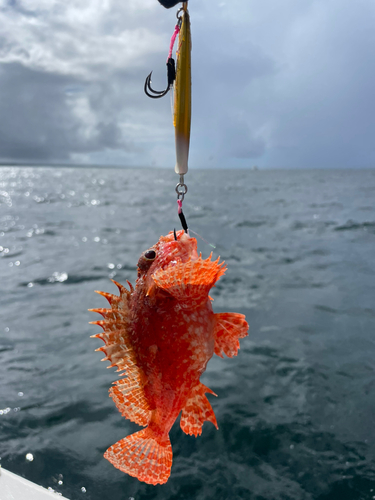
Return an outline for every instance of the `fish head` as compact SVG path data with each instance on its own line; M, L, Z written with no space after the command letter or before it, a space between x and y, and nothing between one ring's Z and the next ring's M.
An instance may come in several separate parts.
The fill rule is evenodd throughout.
M142 253L138 261L138 282L146 284L144 285L148 296L154 287L154 283L151 276L157 271L161 269L165 269L167 266L174 265L180 262L184 263L189 261L198 259L197 246L197 240L186 233L182 230L175 232L171 232L165 236L161 236L158 242L146 251Z

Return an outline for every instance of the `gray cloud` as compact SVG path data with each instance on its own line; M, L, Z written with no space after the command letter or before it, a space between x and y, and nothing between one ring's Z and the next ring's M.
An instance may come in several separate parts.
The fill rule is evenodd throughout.
M82 82L63 75L53 74L30 69L18 63L11 63L0 68L0 79L2 83L2 97L0 101L0 114L3 118L0 122L0 151L3 159L14 161L69 161L73 153L91 152L104 147L118 147L120 135L117 123L111 120L98 122L95 110L95 91ZM69 88L82 89L73 92Z
M228 158L247 159L253 159L261 157L265 150L265 141L260 137L256 137L252 136L250 128L246 121L243 117L240 116L232 117L227 118L226 122L220 129L222 136L221 146L219 150L222 157L227 160Z
M375 131L373 89L375 85L375 62L373 57L375 4L364 0L332 0L328 2L287 0L281 4L242 0L220 1L212 8L212 2L190 0L193 37L193 116L190 166L252 166L255 160L260 167L367 167L375 164L373 141ZM0 161L76 162L136 165L174 165L174 138L169 97L159 101L147 100L142 91L145 76L153 69L153 85L162 88L166 82L165 60L175 21L175 10L166 11L154 0L130 0L126 2L85 0L78 3L71 0L0 0L0 22L3 28L0 39Z

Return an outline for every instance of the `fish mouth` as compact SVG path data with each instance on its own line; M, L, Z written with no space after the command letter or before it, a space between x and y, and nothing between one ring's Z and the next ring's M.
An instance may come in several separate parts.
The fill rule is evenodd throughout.
M182 262L184 263L189 261L198 259L197 246L197 240L184 231L183 229L179 230L174 229L165 236L162 236L159 241L159 249L165 256L155 267L155 269L161 265L162 269L171 264L174 265L178 262Z
M181 230L176 233L177 239L176 241L179 243L178 253L180 258L183 263L189 260L194 260L198 259L197 246L197 240L193 237L192 237L187 233L183 230Z
M174 229L174 230L168 233L168 235L161 237L160 241L162 249L164 247L166 254L171 256L173 254L172 258L168 259L169 262L171 262L179 260L183 262L187 262L188 260L193 259L194 260L198 258L197 249L197 240L193 237L192 237L182 229L178 230Z
M147 284L146 289L146 296L152 298L156 290L156 287L153 278L154 272L168 273L169 269L179 263L186 263L190 261L196 261L199 257L197 251L197 240L193 237L192 237L183 230L177 231L175 230L160 238L159 242L162 246L158 248L168 256L160 262L154 269L152 269L146 280Z

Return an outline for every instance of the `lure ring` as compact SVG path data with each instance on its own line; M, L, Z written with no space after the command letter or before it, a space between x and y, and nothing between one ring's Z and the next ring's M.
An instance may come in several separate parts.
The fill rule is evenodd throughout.
M177 199L180 199L182 202L186 194L188 190L188 188L186 184L184 183L178 183L176 186L175 190L177 194Z
M176 13L176 17L181 24L182 20L182 15L179 14L184 11L184 9L182 6Z
M176 15L177 20L178 18L178 23L181 28L182 20L182 14L179 13L186 12L187 12L187 2L183 2L183 4L181 8L177 10Z

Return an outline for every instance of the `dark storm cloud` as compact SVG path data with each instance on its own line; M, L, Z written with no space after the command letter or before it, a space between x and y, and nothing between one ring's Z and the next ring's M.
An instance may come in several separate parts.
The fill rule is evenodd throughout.
M71 143L79 124L73 120L64 103L64 86L68 85L69 78L31 70L18 63L12 63L1 66L0 72L1 88L0 111L0 152L2 160L28 161L41 160L68 160Z
M22 161L69 161L72 153L91 152L103 147L112 148L117 147L120 135L116 122L98 122L93 125L94 130L87 135L82 127L82 122L76 112L81 94L88 94L92 93L91 89L81 81L73 79L67 76L56 75L30 69L20 64L12 63L1 67L0 74L2 98L0 102L0 153L3 160ZM68 90L72 87L84 89L73 93ZM73 100L70 106L68 100Z

